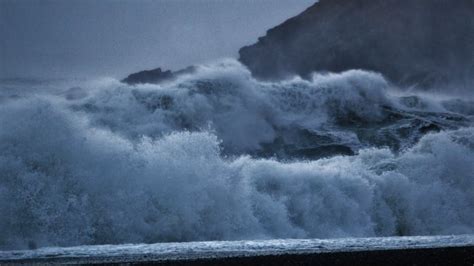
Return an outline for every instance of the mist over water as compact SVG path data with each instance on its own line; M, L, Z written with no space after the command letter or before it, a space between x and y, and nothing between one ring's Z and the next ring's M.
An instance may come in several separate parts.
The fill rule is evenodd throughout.
M372 236L456 234L474 233L474 153L473 98L399 92L379 74L357 70L340 73L314 74L310 81L298 78L277 82L261 82L253 79L247 69L234 60L223 60L216 63L198 66L196 72L167 83L130 86L113 79L48 83L1 83L0 95L0 249L20 249L38 246L66 246L87 244L287 238L322 238Z

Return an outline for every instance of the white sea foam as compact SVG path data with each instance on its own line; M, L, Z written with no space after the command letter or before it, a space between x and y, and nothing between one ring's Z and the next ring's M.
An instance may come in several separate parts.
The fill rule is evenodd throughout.
M254 80L243 67L231 60L208 66L201 66L196 73L166 84L129 86L112 80L88 83L74 89L55 89L41 94L25 92L16 98L4 92L0 108L0 245L2 249L24 248L38 246L181 241L289 238L324 238L362 236L460 234L474 232L474 127L448 129L422 137L414 144L397 151L363 144L355 131L338 122L349 117L363 124L386 123L388 114L383 109L387 107L408 111L412 110L453 114L455 109L468 110L466 100L450 101L450 110L443 100L415 97L415 102L426 101L428 105L415 105L389 93L389 86L380 75L356 70L339 74L317 75L310 81L295 79L277 83L264 83ZM338 136L340 143L352 143L358 150L355 156L335 156L317 160L282 160L245 155L282 135L282 128L294 128L328 132ZM469 117L470 113L461 113L460 117Z

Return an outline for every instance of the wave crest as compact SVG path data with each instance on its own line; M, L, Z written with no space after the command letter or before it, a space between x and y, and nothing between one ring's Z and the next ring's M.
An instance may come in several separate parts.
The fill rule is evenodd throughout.
M8 249L33 246L144 242L286 238L303 238L474 233L474 228L474 178L474 129L470 127L458 129L463 121L446 119L447 111L434 99L429 110L413 109L387 91L387 83L378 74L356 71L314 77L313 82L297 79L276 83L260 83L250 78L247 72L232 64L220 71L210 68L169 84L130 86L107 82L97 86L101 90L85 88L80 97L68 97L61 93L34 96L26 95L0 104L0 212L5 219L0 219L0 247ZM346 121L355 121L370 128L385 123L393 127L410 118L392 118L395 109L418 117L451 123L452 129L417 137L413 144L397 150L365 144L356 131ZM264 142L272 142L276 138L293 141L293 146L318 145L336 142L359 147L354 156L334 156L316 160L283 160L256 156L252 151L266 148ZM324 132L317 137L306 132ZM447 113L456 118L466 116Z

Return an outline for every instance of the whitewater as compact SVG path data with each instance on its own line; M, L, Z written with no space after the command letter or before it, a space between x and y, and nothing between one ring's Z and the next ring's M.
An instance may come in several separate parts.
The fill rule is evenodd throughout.
M398 89L380 74L359 70L336 73L314 73L310 81L295 77L284 81L266 82L255 80L247 69L235 60L228 59L195 67L195 72L182 75L175 80L158 84L127 85L111 78L88 81L24 82L0 81L0 248L5 250L55 246L189 241L364 237L461 234L474 234L474 101L472 96L452 96Z

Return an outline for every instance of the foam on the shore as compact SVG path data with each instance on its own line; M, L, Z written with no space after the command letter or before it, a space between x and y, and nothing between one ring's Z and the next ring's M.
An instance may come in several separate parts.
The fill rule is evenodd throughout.
M319 238L412 235L461 234L474 233L474 129L470 127L448 130L426 135L414 144L398 151L385 148L368 146L339 124L337 131L358 149L355 156L335 156L318 160L282 160L247 156L245 152L261 149L261 143L271 140L281 127L329 130L346 117L357 117L361 123L377 123L387 118L381 106L452 114L457 106L463 116L470 116L469 105L426 97L409 106L387 92L387 84L380 75L359 71L313 77L313 81L293 80L276 83L260 83L252 79L246 70L234 63L217 66L203 66L201 71L171 84L130 86L111 81L87 84L83 88L67 90L51 90L34 93L17 89L15 98L5 94L0 109L0 249L18 249L41 246L66 246L90 244L144 243L179 241L290 238Z

